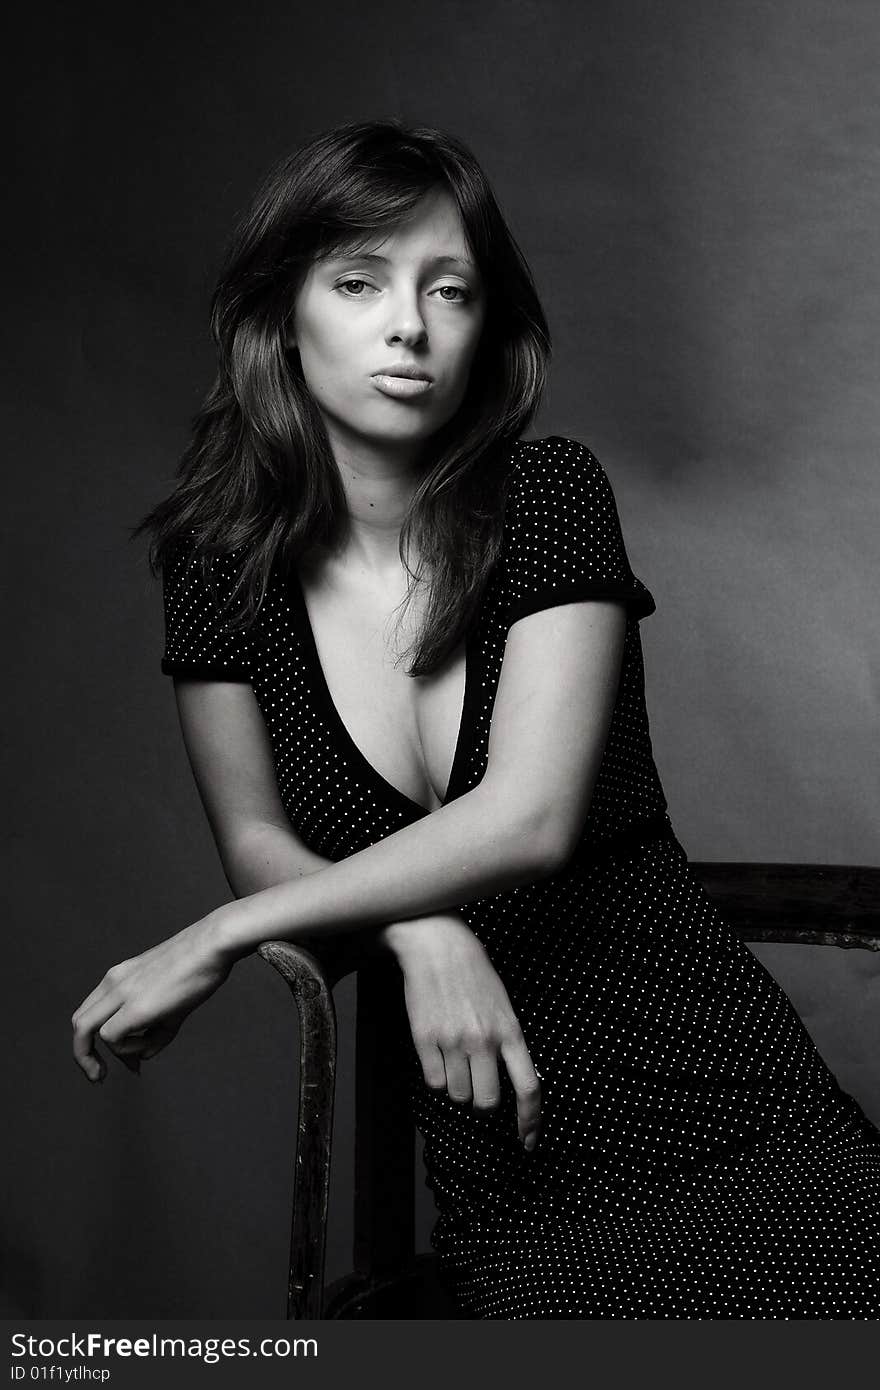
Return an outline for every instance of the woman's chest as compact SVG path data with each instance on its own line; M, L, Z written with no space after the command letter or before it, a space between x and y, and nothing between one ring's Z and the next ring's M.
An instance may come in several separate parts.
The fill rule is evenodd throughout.
M439 670L426 677L409 677L407 651L419 630L423 614L416 600L402 614L399 606L406 592L402 582L394 584L351 575L329 577L304 569L299 581L316 681L321 684L339 724L339 732L380 777L412 801L432 811L445 799L460 731L466 678L466 659L463 641Z

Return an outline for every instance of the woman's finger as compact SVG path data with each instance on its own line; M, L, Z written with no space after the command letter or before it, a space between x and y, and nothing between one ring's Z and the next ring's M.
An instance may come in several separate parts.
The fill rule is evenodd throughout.
M179 1030L180 1024L167 1023L137 1028L127 1028L123 1008L97 1033L110 1052L132 1072L139 1075L142 1062L152 1059L173 1040Z
M431 1089L445 1090L447 1084L445 1067L442 1054L436 1043L423 1043L416 1047L422 1069L425 1082Z
M533 1149L537 1141L541 1114L541 1084L521 1033L516 1039L503 1043L501 1053L516 1094L518 1129L519 1136L528 1150Z
M95 1049L95 1036L108 1020L119 1009L119 1001L111 995L106 995L88 1009L80 1010L74 1015L73 1030L73 1052L75 1060L91 1081L100 1081L106 1070L105 1064Z
M133 1073L139 1074L144 1050L150 1031L146 1026L139 1027L133 1026L133 1021L124 1004L98 1029L98 1036L110 1052Z
M98 1034L102 1041L112 1050L127 1051L136 1050L140 1045L139 1040L143 1038L147 1028L135 1026L125 1005L123 1003L98 1029Z
M75 1025L80 1018L101 1002L104 997L112 991L112 987L105 979L82 1001L74 1013L71 1021Z
M442 1049L446 1078L446 1088L451 1099L458 1103L469 1103L473 1096L470 1068L468 1058L461 1048Z
M109 1051L131 1071L138 1075L140 1071L140 1064L144 1057L144 1051L148 1030L144 1028L139 1030L127 1030L122 1033L117 1030L109 1034L103 1029L99 1030L99 1036L107 1046ZM121 1010L105 1028L109 1026L125 1012Z
M152 1059L172 1041L180 1026L157 1025L134 1030L130 1030L107 1043L112 1053L132 1072L139 1075L142 1062Z
M97 986L82 1001L73 1015L72 1022L75 1023L80 1016L88 1011L97 1004L107 995L115 993L124 968L130 963L126 960L108 970Z
M497 1058L495 1051L483 1051L471 1054L469 1058L474 1108L480 1110L491 1110L498 1106L500 1099L500 1085Z

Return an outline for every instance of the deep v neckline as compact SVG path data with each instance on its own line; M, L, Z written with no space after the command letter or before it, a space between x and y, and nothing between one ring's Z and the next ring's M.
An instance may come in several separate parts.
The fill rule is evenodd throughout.
M367 758L350 733L341 716L330 691L320 658L302 583L297 569L294 565L291 570L290 588L298 610L307 662L311 669L314 688L326 718L353 761L360 766L366 775L410 814L422 817L431 813L431 809L411 797L386 778ZM471 635L469 631L465 643L465 676L463 696L453 757L446 789L440 800L441 808L459 794L456 789L465 752L465 737L467 717L473 702L472 680L473 664L471 648Z

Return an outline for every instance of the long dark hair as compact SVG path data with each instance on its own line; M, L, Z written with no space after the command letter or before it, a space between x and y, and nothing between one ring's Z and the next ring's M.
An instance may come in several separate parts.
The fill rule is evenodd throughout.
M287 574L300 554L333 538L344 512L344 494L322 417L302 377L297 353L285 345L286 326L303 278L316 257L354 250L407 217L423 194L440 186L452 194L485 286L488 307L465 398L454 416L427 443L425 466L400 532L400 555L409 577L407 602L419 581L429 580L421 631L409 651L411 676L427 675L440 665L466 631L500 548L506 480L513 443L528 426L540 401L549 361L549 332L531 275L476 159L462 143L440 131L386 120L349 124L327 132L294 152L269 173L233 237L212 299L211 326L218 353L218 374L193 424L192 439L178 467L176 488L132 530L151 535L149 561L155 575L176 546L186 541L205 559L219 552L238 551L235 624L251 624L259 609L274 565ZM411 552L419 557L414 571L407 560Z

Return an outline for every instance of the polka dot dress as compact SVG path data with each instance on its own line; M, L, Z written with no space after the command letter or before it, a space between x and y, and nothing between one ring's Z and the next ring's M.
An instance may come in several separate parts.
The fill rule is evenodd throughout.
M501 1107L482 1115L425 1086L412 1041L403 1034L415 1120L423 1134L427 1180L440 1213L431 1240L463 1315L479 1318L875 1319L880 1317L880 1134L832 1077L783 991L716 911L692 872L672 828L651 752L638 621L654 612L653 597L629 568L611 485L593 454L574 441L555 437L514 446L502 552L467 639L466 693L446 802L472 789L485 773L490 723L507 632L517 619L549 606L593 598L620 599L628 613L621 678L597 784L578 848L564 868L550 877L462 908L508 990L543 1087L543 1128L538 1148L528 1154L517 1139L513 1089L503 1073ZM205 569L183 547L165 569L166 673L250 681L269 730L281 796L294 829L312 849L336 861L428 814L375 771L351 740L328 695L297 576L273 576L258 623L247 635L230 632L217 608L234 578L236 557L214 558Z

